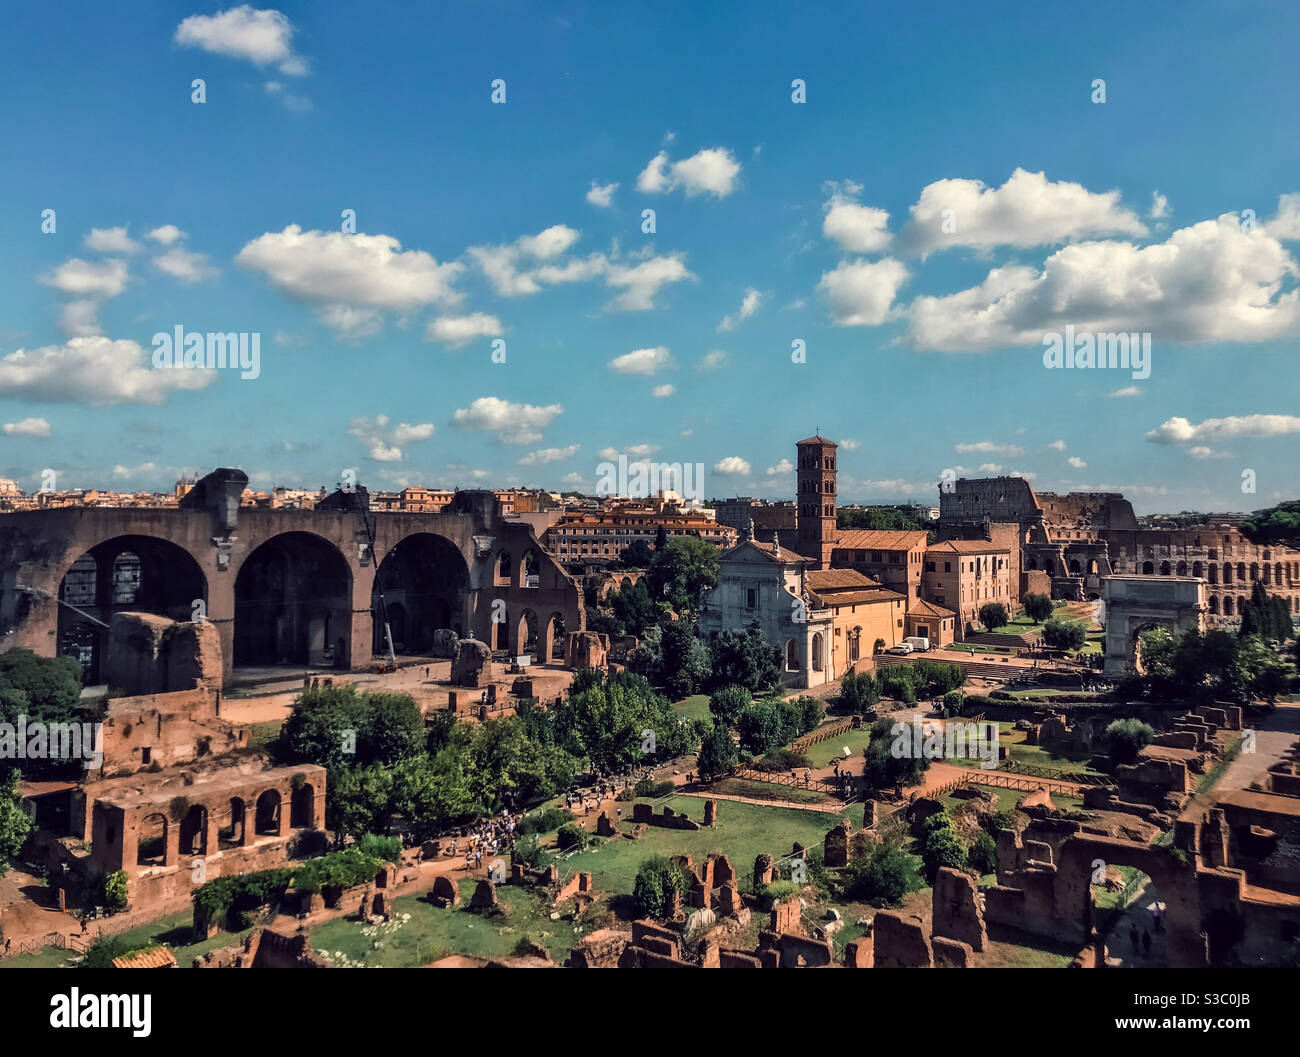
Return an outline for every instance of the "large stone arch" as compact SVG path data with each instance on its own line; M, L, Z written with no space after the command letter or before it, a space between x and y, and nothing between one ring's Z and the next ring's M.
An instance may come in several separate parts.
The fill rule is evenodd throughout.
M348 562L334 543L315 533L297 530L280 533L262 542L243 559L234 580L234 665L347 666L351 631L353 575Z
M465 599L469 584L469 567L459 547L445 536L430 532L415 532L402 537L387 550L379 564L372 589L372 611L374 615L373 653L381 655L387 652L380 599L381 588L392 630L395 652L408 655L427 655L432 651L434 632L443 629L455 630L461 636L466 626Z
M104 539L68 561L57 586L58 609L56 634L59 654L75 656L82 664L86 685L98 683L108 632L107 626L114 612L144 612L184 622L194 618L199 603L206 608L208 583L201 567L188 550L162 537L124 534Z
M1202 967L1207 964L1206 940L1203 935L1200 890L1194 856L1184 856L1185 862L1170 847L1145 845L1119 839L1088 835L1073 835L1060 848L1054 884L1054 905L1062 930L1080 942L1086 941L1094 922L1091 883L1098 862L1110 866L1127 866L1145 873L1162 896L1166 907L1167 953L1169 966L1176 968Z
M1208 609L1205 581L1188 578L1133 576L1109 576L1102 579L1106 618L1104 671L1111 675L1121 675L1135 668L1137 638L1140 632L1154 626L1166 626L1176 633L1193 628L1204 631Z

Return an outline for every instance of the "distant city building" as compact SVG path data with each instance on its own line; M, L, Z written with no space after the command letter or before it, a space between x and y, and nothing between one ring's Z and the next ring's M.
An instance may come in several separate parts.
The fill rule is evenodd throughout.
M652 547L661 526L668 537L696 535L720 548L734 546L738 539L737 530L718 524L701 510L686 510L661 500L626 501L600 511L582 510L566 511L560 519L546 530L543 543L549 552L562 563L570 567L607 564L616 561L624 549L640 539Z

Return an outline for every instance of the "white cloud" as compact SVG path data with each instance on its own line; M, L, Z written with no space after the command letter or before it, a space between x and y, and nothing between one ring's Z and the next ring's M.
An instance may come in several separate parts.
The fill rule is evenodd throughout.
M383 314L377 310L370 308L359 308L338 304L325 306L319 309L318 313L322 321L342 338L357 340L378 333L383 324Z
M908 271L900 262L890 257L874 262L859 260L842 262L832 271L823 273L818 287L830 301L832 320L836 326L874 326L884 322L899 289L908 277Z
M652 396L656 398L664 398L672 396L676 391L674 386L670 384L663 384L653 388L652 392Z
M185 233L174 225L167 224L156 228L147 233L146 237L164 246L169 246L186 237Z
M1293 241L1300 240L1300 193L1280 194L1276 214L1273 220L1264 225L1264 231L1271 237L1280 241Z
M478 337L495 337L502 333L503 327L497 317L482 313L474 313L464 316L435 318L426 328L426 338L453 348L462 346Z
M783 458L775 465L767 468L765 472L767 476L774 476L787 474L793 471L794 467L788 458Z
M671 365L673 361L668 348L660 346L635 350L614 358L607 364L611 369L621 373L644 375L651 375Z
M543 282L554 284L592 279L602 273L608 265L603 255L595 254L584 260L574 260L558 266L556 262L580 239L580 232L565 225L554 225L534 235L521 237L511 244L474 246L467 251L499 295L509 297L535 294L541 290Z
M1011 471L1008 476L1025 479L1032 482L1037 477L1037 473L1020 471Z
M109 299L117 296L124 290L129 278L126 262L119 259L111 259L98 262L88 262L79 258L73 258L61 265L40 281L62 292L73 295L98 299Z
M573 457L579 449L580 445L576 444L563 448L551 448L534 451L527 454L519 460L520 464L530 466L540 466L545 465Z
M870 254L880 252L889 246L892 237L888 231L889 214L886 210L860 205L855 198L862 188L849 182L844 184L830 183L831 196L824 206L823 236L837 243L842 251L857 254Z
M509 402L496 397L479 397L467 408L458 409L453 413L452 424L461 429L495 431L501 444L534 444L542 439L542 431L564 411L559 403L543 407Z
M289 19L277 10L257 10L246 4L210 15L193 15L183 20L176 29L174 41L181 46L196 47L213 54L246 60L258 66L277 65L281 73L290 76L301 76L307 73L306 63L293 53L291 41L295 30Z
M1164 444L1188 444L1194 441L1206 441L1239 438L1265 438L1300 433L1300 417L1274 414L1253 414L1246 416L1209 419L1194 425L1185 417L1171 417L1154 430L1146 434L1147 440Z
M734 315L726 315L717 327L718 331L730 331L741 321L749 318L755 314L762 303L763 295L756 289L750 288L745 291L739 311Z
M127 226L102 229L93 228L83 240L84 248L95 252L132 254L139 251L141 245L129 237Z
M1067 450L1067 443L1062 439L1058 439L1047 446L1052 450L1063 451Z
M200 253L188 251L181 247L174 247L153 260L156 268L187 284L192 284L218 275L217 270L210 265L206 256Z
M1067 461L1069 466L1076 469L1081 469L1086 468L1087 464L1086 461L1079 457L1075 456L1070 456Z
M908 338L916 348L977 351L1003 346L1042 345L1044 333L1062 331L1067 324L1091 332L1148 332L1168 342L1257 342L1300 334L1300 289L1283 290L1284 283L1300 275L1295 261L1265 227L1246 233L1232 213L1171 232L1166 242L1140 247L1127 242L1097 241L1066 246L1049 256L1041 269L1017 265L992 269L980 285L944 297L918 297L908 309Z
M405 458L402 446L429 439L435 431L434 425L429 423L413 425L403 423L390 428L390 419L383 414L373 418L359 417L350 421L348 433L359 441L371 459L381 462L400 462Z
M1023 454L1024 448L1012 445L1001 445L988 441L969 443L959 443L954 446L954 451L959 454L981 453L994 454L1005 456L1018 456Z
M637 189L643 193L668 193L680 187L688 197L707 193L724 198L735 190L741 169L730 150L723 148L709 148L679 162L670 162L667 151L660 151L648 164L638 177Z
M122 404L163 404L172 391L203 389L217 379L217 371L204 369L153 369L150 351L131 340L111 340L103 336L73 337L63 345L43 347L31 350L20 349L0 360L0 390L5 396L52 402L71 402L99 406Z
M1030 172L1017 168L1001 188L989 188L980 180L948 179L937 181L924 187L916 204L910 207L911 219L900 234L900 241L909 251L923 257L937 251L959 246L985 250L998 246L1027 247L1052 244L1086 236L1117 234L1145 235L1146 229L1134 212L1119 206L1119 191L1094 194L1078 183L1049 181L1043 172ZM944 232L945 210L951 210L952 231Z
M1187 454L1192 457L1199 460L1224 457L1225 453L1219 452L1206 446L1195 446L1187 449Z
M587 202L601 208L609 208L612 204L613 195L619 186L617 182L601 185L592 180L591 186L586 195Z
M993 463L983 463L978 468L979 472L990 473L1000 473L1003 468L1001 464Z
M1142 388L1138 386L1128 386L1115 389L1108 394L1109 398L1130 398L1142 396Z
M428 252L402 249L399 240L387 235L346 234L316 230L305 232L295 224L278 233L268 232L244 245L235 260L241 267L263 272L274 287L295 299L334 311L322 318L345 323L356 318L338 309L372 310L366 322L374 324L380 311L406 311L430 304L453 305L463 298L452 286L465 267L457 261L440 264Z
M751 468L749 463L741 458L734 456L722 459L714 465L713 472L723 476L748 476L751 472Z
M1171 212L1167 197L1158 191L1153 191L1152 196L1152 203L1148 214L1151 219L1158 220L1166 218Z
M149 461L134 467L129 467L119 464L115 465L112 470L112 476L116 479L121 480L154 475L159 470L155 462Z
M654 300L661 288L679 281L697 278L687 269L679 254L652 257L633 266L621 265L611 265L606 276L606 286L624 291L608 306L614 309L628 311L644 311L654 308Z
M8 436L31 438L46 438L52 436L52 428L47 420L43 418L32 417L13 423L4 423L3 428L4 434Z
M626 456L630 459L645 459L659 452L661 446L650 444L639 444L628 446L622 450L611 447L602 448L597 454L602 461L616 461L621 454Z
M711 371L721 368L728 361L728 354L722 350L712 350L703 357L698 365L698 369L702 370Z
M840 449L851 451L858 449L860 446L860 442L853 439L844 439L839 442Z

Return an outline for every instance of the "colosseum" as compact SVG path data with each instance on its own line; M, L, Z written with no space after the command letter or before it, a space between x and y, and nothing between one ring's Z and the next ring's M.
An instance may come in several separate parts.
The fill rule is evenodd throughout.
M1031 583L1035 573L1046 574L1053 598L1078 599L1101 597L1101 575L1193 576L1206 580L1210 626L1232 626L1256 583L1285 600L1293 615L1300 617L1300 549L1251 543L1235 525L1214 522L1185 528L1148 528L1140 525L1130 502L1118 493L1035 493L1029 481L1015 476L956 481L951 490L940 492L940 525L944 536L962 535L1007 523L1017 525L1022 551L1022 569Z

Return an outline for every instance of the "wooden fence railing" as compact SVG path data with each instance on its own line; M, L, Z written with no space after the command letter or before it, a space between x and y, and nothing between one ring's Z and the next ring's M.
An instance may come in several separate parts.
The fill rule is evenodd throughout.
M849 732L852 728L852 719L821 727L792 741L789 747L792 751L802 754L808 747Z
M735 772L735 777L796 788L808 789L839 797L842 793L842 789L839 785L819 779L802 777L785 773L760 771L739 765Z

